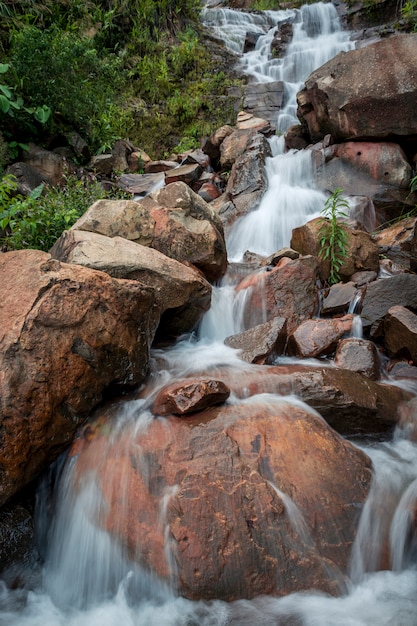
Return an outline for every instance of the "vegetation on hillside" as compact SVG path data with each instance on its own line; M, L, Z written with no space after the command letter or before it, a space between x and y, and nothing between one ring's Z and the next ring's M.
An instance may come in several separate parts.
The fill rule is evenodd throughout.
M211 96L224 94L230 81L205 50L199 30L200 0L60 0L56 1L4 0L0 5L0 44L3 62L0 68L0 130L5 141L12 149L30 140L48 144L72 130L79 132L87 142L93 153L105 152L119 138L129 139L152 154L155 158L170 150L182 139L191 144L207 131L227 120L231 113L226 108L214 105ZM7 152L0 147L0 168L7 159Z

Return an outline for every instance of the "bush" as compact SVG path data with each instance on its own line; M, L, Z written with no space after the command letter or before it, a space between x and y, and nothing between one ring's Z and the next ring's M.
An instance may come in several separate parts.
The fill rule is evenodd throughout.
M12 34L10 56L16 79L20 84L20 92L26 103L32 107L47 105L52 109L55 126L69 126L84 135L95 151L99 148L100 143L114 140L123 137L124 125L129 126L128 114L124 113L124 124L120 124L120 120L114 115L108 124L103 124L102 118L107 116L108 108L123 110L120 103L122 89L126 83L127 76L123 69L122 60L115 54L100 55L90 38L80 36L76 33L59 30L55 25L43 31L35 27L26 27Z
M2 243L3 250L12 250L30 248L48 251L59 237L63 231L71 227L96 200L111 197L127 197L125 192L110 193L105 191L97 181L83 181L74 176L69 176L64 187L45 187L41 185L27 198L19 195L15 196L16 184L12 177L6 175L0 183L0 227L3 232Z

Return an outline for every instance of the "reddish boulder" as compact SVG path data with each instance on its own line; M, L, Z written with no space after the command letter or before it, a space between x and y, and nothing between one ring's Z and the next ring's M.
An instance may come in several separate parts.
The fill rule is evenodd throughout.
M339 271L341 278L349 280L350 276L359 270L377 271L379 268L379 258L378 249L376 245L369 234L361 230L354 230L345 225L341 225L347 235L347 243L346 248L347 252ZM291 247L299 252L303 255L311 255L319 258L319 266L320 276L322 280L328 280L330 269L330 264L328 260L323 260L320 256L321 249L320 242L320 231L324 222L324 218L318 217L297 228L292 230Z
M248 289L245 304L244 323L246 328L250 328L259 324L277 317L281 317L287 319L287 332L291 332L303 321L310 318L317 312L318 298L318 292L316 282L315 262L310 256L302 259L291 260L285 256L277 265L270 270L257 271L241 281L236 288L237 290Z
M202 172L201 166L197 163L191 163L179 166L178 166L171 170L165 172L165 182L167 185L171 183L180 181L190 185L194 182L198 180Z
M417 68L415 62L417 55L417 34L402 34L397 36L386 38L360 49L341 53L312 73L305 83L304 89L297 95L298 105L298 116L307 127L313 141L318 141L329 133L338 141L362 138L384 138L396 136L403 137L417 134L417 119L415 113L415 104L417 100Z
M347 313L358 292L355 286L355 283L350 281L346 283L338 283L331 286L322 301L321 312L322 315L331 315L339 313Z
M27 250L0 254L0 268L2 287L2 305L0 309L0 391L1 402L0 504L7 500L56 458L71 441L76 430L101 400L104 390L121 390L136 386L143 381L148 371L149 350L158 321L152 290L134 281L116 280L104 273L77 266L62 264L41 251Z
M179 594L191 599L220 599L228 601L268 594L282 595L313 588L336 594L340 592L338 582L347 571L351 545L355 536L361 506L366 499L371 479L371 463L363 453L339 436L318 416L297 403L278 398L265 403L258 399L206 411L186 420L174 417L153 420L138 433L137 427L110 442L99 430L90 440L84 439L74 448L79 457L72 460L77 477L94 476L106 502L91 518L117 538L129 555L173 584Z
M157 415L185 415L201 411L209 407L224 403L230 395L230 390L222 381L205 378L192 378L170 384L159 392L153 404L153 413Z
M336 348L339 340L345 335L351 332L352 326L353 315L349 314L341 318L329 319L312 319L302 322L294 332L289 337L287 350L288 354L297 356L301 358L308 358L331 354Z

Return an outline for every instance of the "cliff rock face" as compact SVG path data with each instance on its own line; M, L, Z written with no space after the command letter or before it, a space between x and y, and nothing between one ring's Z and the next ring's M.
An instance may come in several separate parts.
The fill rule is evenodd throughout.
M70 443L77 428L100 401L105 390L111 388L120 390L136 386L144 380L148 369L149 350L159 319L152 290L134 281L116 280L103 273L77 266L62 264L41 251L27 250L0 254L0 271L2 290L0 312L0 504L4 502L38 474Z

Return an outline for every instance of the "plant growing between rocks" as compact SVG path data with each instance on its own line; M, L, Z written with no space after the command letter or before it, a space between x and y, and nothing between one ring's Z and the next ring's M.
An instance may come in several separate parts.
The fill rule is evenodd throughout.
M329 261L330 265L328 283L333 284L339 282L340 278L339 272L342 265L347 256L347 252L346 248L347 242L347 233L343 225L340 221L340 218L348 217L345 209L349 209L349 205L346 199L342 197L343 189L337 188L327 200L321 212L324 217L319 233L319 243L320 247L319 256L325 261Z

